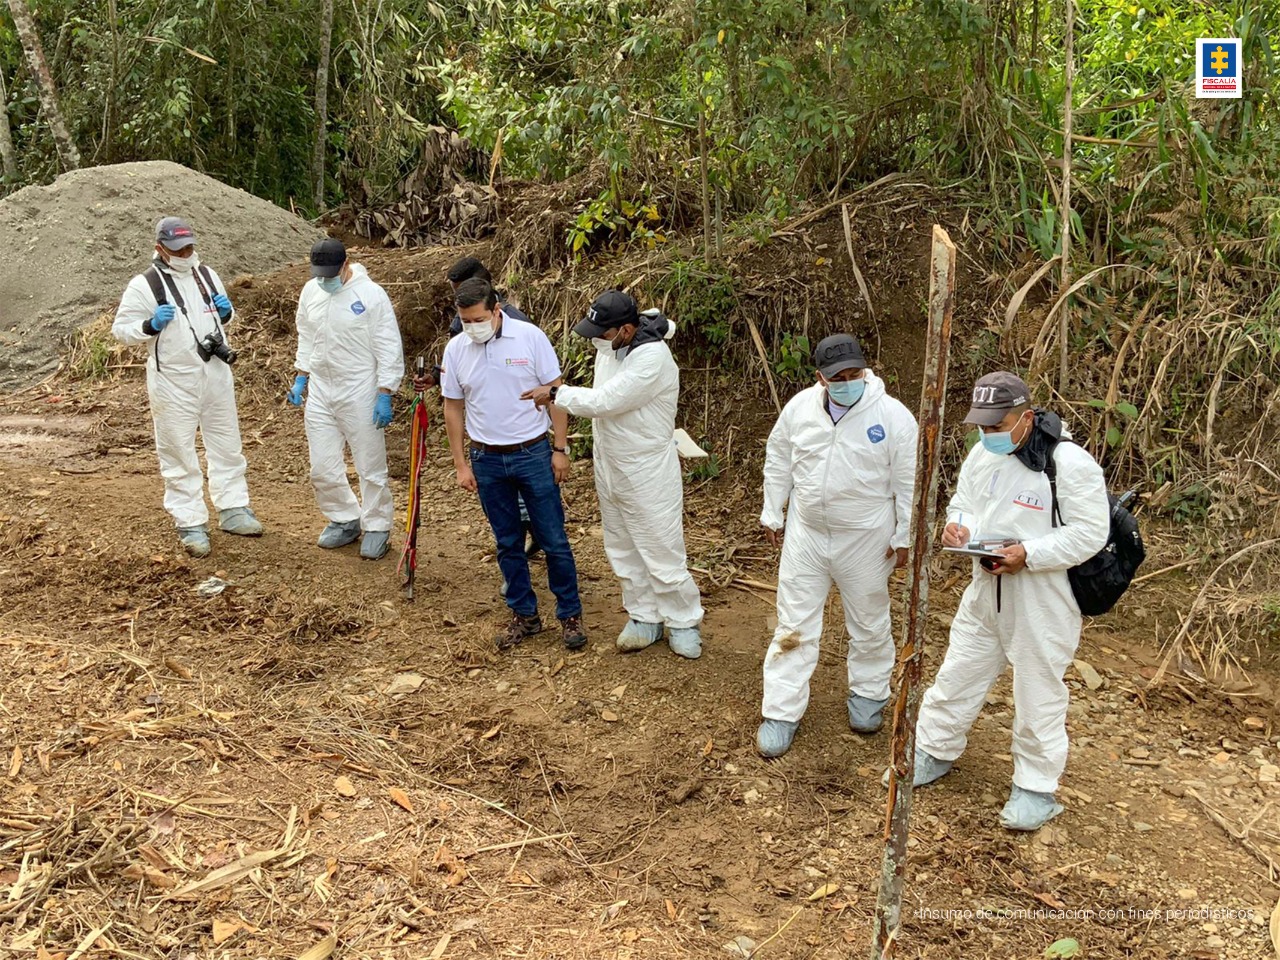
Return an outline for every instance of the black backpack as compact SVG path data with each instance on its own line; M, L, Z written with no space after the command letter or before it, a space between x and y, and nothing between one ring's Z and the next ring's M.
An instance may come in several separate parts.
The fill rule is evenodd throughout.
M1145 557L1145 550L1136 518L1124 505L1124 500L1108 493L1110 508L1110 525L1108 539L1103 549L1090 559L1068 570L1071 589L1082 614L1092 616L1104 614L1112 609L1129 586ZM1056 484L1055 447L1046 459L1045 471L1050 483L1052 499L1051 522L1055 528L1061 525Z

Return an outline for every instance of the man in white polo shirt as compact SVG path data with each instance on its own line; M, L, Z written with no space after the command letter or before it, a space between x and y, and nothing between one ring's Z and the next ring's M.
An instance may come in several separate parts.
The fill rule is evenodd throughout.
M564 643L571 650L581 649L588 641L582 626L575 560L565 531L559 483L569 475L567 413L553 408L550 414L520 396L536 386L561 384L561 367L549 339L539 328L503 312L490 282L475 277L459 283L454 296L464 331L451 339L444 353L441 388L447 433L460 487L478 494L497 543L498 559L507 586L506 601L513 614L505 635L497 639L500 650L510 648L543 629L529 572L519 500L523 497L532 531L546 558L550 590L555 594ZM547 432L554 427L554 446L548 442ZM471 442L464 448L464 429Z

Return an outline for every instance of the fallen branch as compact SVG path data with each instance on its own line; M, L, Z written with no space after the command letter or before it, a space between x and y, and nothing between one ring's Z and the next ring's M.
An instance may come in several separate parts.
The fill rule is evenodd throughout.
M1233 826L1225 816L1214 808L1193 789L1188 788L1185 793L1201 804L1207 815L1233 839L1238 841L1244 848L1268 868L1268 881L1280 887L1280 868L1271 857L1248 838L1248 830Z
M571 838L572 833L560 833L528 838L479 848L470 853L462 855L459 859L463 859L483 853L518 848L522 849L529 845L556 841Z
M1187 614L1179 633L1176 635L1155 674L1146 686L1152 688L1160 683L1175 655L1180 651L1182 643L1189 632L1196 614L1204 602L1209 589L1223 570L1238 559L1255 551L1280 544L1280 538L1272 538L1243 548L1224 560L1206 579Z

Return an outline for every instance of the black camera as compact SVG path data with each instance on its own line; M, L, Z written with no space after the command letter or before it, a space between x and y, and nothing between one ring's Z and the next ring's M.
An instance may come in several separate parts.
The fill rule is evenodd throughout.
M207 362L215 356L228 365L233 365L237 358L237 353L228 346L221 332L216 330L205 336L204 341L197 341L197 349L203 362Z

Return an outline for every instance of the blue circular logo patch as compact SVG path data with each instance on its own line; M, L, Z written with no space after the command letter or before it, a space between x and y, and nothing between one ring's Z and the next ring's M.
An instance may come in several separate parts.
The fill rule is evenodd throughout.
M366 308L362 301L356 299L351 305L351 309L353 313L358 315L365 312Z
M883 426L878 423L868 428L867 434L872 443L878 443L884 440L886 436L886 432Z

